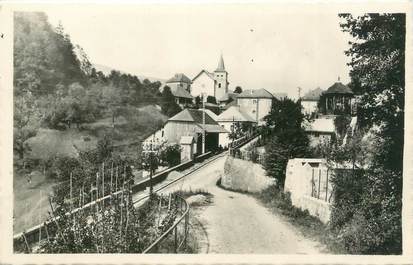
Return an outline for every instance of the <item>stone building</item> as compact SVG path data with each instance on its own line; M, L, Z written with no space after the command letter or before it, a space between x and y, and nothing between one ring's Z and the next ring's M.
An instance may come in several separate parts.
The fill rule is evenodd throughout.
M270 112L272 105L274 99L275 99L274 95L265 89L258 89L254 90L250 89L251 90L246 90L237 96L237 104L240 108L240 110L253 118L255 122L257 122L259 126L264 123L263 118Z

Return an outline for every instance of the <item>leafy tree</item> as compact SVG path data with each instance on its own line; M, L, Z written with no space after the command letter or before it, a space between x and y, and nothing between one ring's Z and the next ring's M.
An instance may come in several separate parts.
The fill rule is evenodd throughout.
M389 144L380 157L386 168L400 171L403 167L404 110L405 102L404 96L405 90L405 43L406 19L405 14L366 14L355 18L350 14L340 14L344 21L340 25L344 32L348 32L355 40L350 43L351 47L345 54L351 58L350 64L351 68L350 74L354 92L361 98L358 107L358 114L360 125L368 127L374 125L383 126L380 134Z
M206 102L214 104L217 104L216 98L213 96L207 96Z
M195 104L196 108L202 108L202 100L200 96L199 95L195 97Z
M179 164L181 161L180 156L181 158L181 148L179 144L174 144L176 145L170 145L163 149L160 154L161 160L167 162L168 166L171 167Z
M299 101L295 102L287 98L285 98L280 100L276 99L273 104L270 112L265 118L266 124L264 127L264 137L267 143L265 147L266 151L266 157L264 163L264 167L268 175L276 179L278 187L283 187L285 180L285 172L288 159L299 157L305 157L308 153L308 149L309 141L301 125L304 119L304 115L301 111L301 105Z
M179 105L175 102L175 98L172 93L170 87L166 86L165 86L162 92L162 112L169 117L171 117L178 113L182 110Z
M37 132L39 126L36 121L37 121L37 116L35 103L32 100L30 94L27 94L22 96L16 97L14 101L14 115L13 130L14 134L13 139L13 149L18 155L22 161L26 152L30 151L30 147L26 141L30 138L36 136Z
M234 93L241 94L242 92L242 88L239 86L237 86L234 91Z
M332 227L338 234L338 238L344 242L350 253L377 254L400 254L402 250L401 208L402 204L403 141L404 133L404 101L405 81L404 77L405 47L405 14L367 14L355 17L349 14L341 14L343 21L341 25L344 32L348 32L354 39L350 44L350 49L345 53L352 58L350 63L351 69L352 89L359 96L358 115L359 125L371 134L375 140L369 141L370 151L352 139L350 150L344 150L340 153L335 152L335 160L348 157L354 161L355 156L365 157L367 153L372 156L360 175L356 176L354 172L347 178L335 178L336 199L334 203L334 210L332 214ZM351 189L352 183L361 181L361 189ZM360 198L356 202L353 198Z

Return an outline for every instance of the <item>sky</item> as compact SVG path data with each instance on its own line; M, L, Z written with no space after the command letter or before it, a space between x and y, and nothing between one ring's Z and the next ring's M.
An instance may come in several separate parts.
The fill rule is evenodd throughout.
M103 65L133 74L168 79L176 73L183 73L193 79L202 69L213 71L217 66L220 55L223 54L226 69L229 74L230 89L240 86L244 89L252 89L265 88L273 92L283 92L294 98L298 96L298 87L302 88L301 96L310 90L319 87L326 89L340 78L341 82L348 83L349 59L343 52L348 48L349 35L340 30L339 24L340 20L336 12L326 12L316 8L296 9L281 8L276 5L207 4L201 5L113 5L77 6L54 6L41 9L49 16L49 21L56 26L60 21L73 42L81 46L89 56L92 63Z

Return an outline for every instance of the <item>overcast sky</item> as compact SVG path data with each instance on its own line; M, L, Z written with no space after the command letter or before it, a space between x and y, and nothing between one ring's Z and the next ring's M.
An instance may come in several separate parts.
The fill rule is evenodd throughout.
M349 36L340 30L337 13L322 13L313 9L302 11L282 9L274 5L214 5L158 6L142 5L129 6L107 5L90 8L62 6L44 9L48 15L51 23L56 26L59 20L74 43L83 47L92 62L135 74L167 79L175 73L184 73L192 79L202 69L213 71L217 67L219 56L223 53L226 69L229 74L230 90L239 85L244 89L265 88L274 92L286 92L289 96L296 97L298 86L303 88L303 93L318 86L325 89L337 81L338 75L344 83L349 82L347 62L350 60L343 54L348 47Z

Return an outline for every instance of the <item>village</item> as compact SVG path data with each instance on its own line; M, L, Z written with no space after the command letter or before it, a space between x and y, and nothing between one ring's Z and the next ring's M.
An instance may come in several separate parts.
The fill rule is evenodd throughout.
M60 22L54 28L44 12L17 12L15 16L14 132L13 139L13 248L15 253L87 253L284 254L396 254L401 252L401 194L403 168L404 116L403 49L383 42L384 49L393 49L396 58L389 69L376 69L378 59L369 53L363 54L358 41L348 42L352 49L333 51L338 56L350 57L351 63L329 61L326 55L318 64L330 63L326 75L316 68L313 75L298 69L280 70L283 74L272 75L266 70L283 69L277 62L256 64L253 58L238 64L236 49L219 53L216 49L205 58L212 61L211 54L216 54L216 68L195 70L190 57L166 60L163 71L169 74L169 79L152 78L93 63L84 50L71 39ZM355 32L352 37L370 44L367 34L381 36L380 27L363 29L373 31L363 34L354 29L355 24L387 22L397 30L382 35L395 43L404 38L404 15L366 15L359 17L348 14L333 15L332 22L341 19L334 28L341 43L344 32ZM294 79L286 73L293 70L306 77ZM152 62L142 60L141 64L155 72ZM256 49L264 54L261 60L272 50ZM246 70L252 71L251 78L244 77ZM252 27L246 30L247 34L255 34ZM381 60L387 64L385 55ZM348 70L344 77L342 69Z

